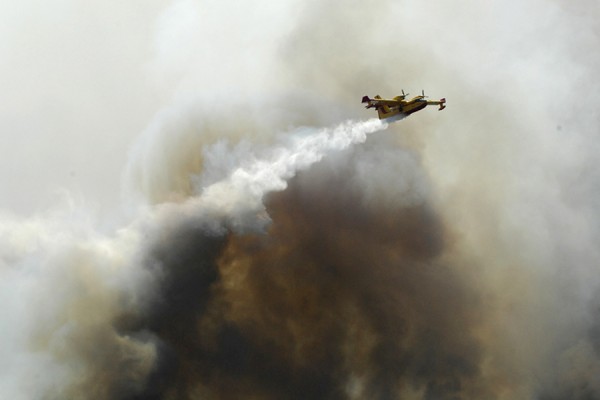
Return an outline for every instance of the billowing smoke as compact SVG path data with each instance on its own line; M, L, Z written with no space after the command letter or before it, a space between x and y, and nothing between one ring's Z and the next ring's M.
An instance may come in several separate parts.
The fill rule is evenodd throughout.
M4 20L0 49L8 61L0 69L5 107L0 113L2 132L2 211L0 215L0 398L26 399L600 399L600 329L598 123L599 14L593 0L573 4L536 0L461 4L390 2L281 1L274 4L181 0L156 0L139 7L91 2L87 11L71 0L39 7L31 2L0 6ZM427 109L389 125L378 121L358 103L363 95L395 96L401 89L449 99L446 111ZM60 204L44 206L54 185L68 187Z

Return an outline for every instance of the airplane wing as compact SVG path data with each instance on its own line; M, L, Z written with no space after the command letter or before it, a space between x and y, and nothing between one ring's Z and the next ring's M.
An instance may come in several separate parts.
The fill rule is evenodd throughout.
M396 106L402 103L398 100L378 99L372 99L371 102L375 103L375 104L391 106Z
M362 103L368 103L367 108L369 108L381 105L390 106L397 106L401 104L401 100L392 100L377 98L380 96L376 96L376 97L372 99L365 95L362 99Z

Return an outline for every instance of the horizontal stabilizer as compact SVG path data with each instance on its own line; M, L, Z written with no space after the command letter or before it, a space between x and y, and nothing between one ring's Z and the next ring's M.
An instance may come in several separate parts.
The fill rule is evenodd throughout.
M439 109L440 111L444 109L445 107L446 109L445 102L446 104L446 100L447 99L444 98L440 99L440 105Z

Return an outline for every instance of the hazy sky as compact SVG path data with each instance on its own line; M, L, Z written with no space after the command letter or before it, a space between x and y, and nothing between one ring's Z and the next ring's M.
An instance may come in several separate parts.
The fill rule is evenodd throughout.
M354 4L335 11L338 21L323 21L319 13L334 15L334 5L292 1L270 5L241 2L224 11L213 1L152 1L119 3L93 2L84 6L72 1L38 3L33 1L4 2L0 5L2 22L0 78L3 109L0 115L3 144L1 148L2 207L25 215L58 202L62 188L94 206L113 207L119 203L120 175L126 162L128 149L157 113L185 96L213 98L215 103L246 96L265 96L294 92L349 106L361 95L375 91L391 96L401 87L414 92L424 88L431 94L452 98L458 111L473 110L472 124L483 115L470 108L489 98L505 102L518 101L510 111L518 121L531 116L532 111L548 116L548 128L564 127L560 134L566 136L572 123L568 104L579 102L578 111L587 120L586 110L594 111L586 97L595 94L585 82L585 73L596 64L593 48L598 35L591 14L595 9L553 2L527 1L510 5L502 2L447 4L382 3L377 6ZM432 141L432 145L460 146L467 134L456 135L444 141ZM358 107L345 113L356 118L366 116ZM343 30L343 21L353 20L347 31ZM451 153L463 152L462 146Z
M131 145L162 109L170 107L181 98L201 96L218 103L229 97L245 96L251 89L262 90L258 82L274 73L274 52L293 22L288 5L237 3L229 11L218 7L216 2L172 1L94 2L83 5L73 1L40 2L35 1L3 2L0 6L2 24L0 77L3 108L0 117L2 135L1 158L1 207L24 215L43 210L60 201L65 189L71 196L81 199L93 208L111 208L119 204L120 180Z
M93 2L84 5L74 1L39 2L35 1L14 2L7 1L0 3L1 35L0 91L3 105L0 117L2 145L0 150L2 191L0 196L2 208L26 214L42 210L60 201L62 189L66 189L72 196L82 197L94 207L117 205L120 188L119 179L132 141L146 126L154 113L168 101L168 93L160 91L150 71L152 60L157 51L155 39L158 15L168 6L167 2L153 1L119 3Z

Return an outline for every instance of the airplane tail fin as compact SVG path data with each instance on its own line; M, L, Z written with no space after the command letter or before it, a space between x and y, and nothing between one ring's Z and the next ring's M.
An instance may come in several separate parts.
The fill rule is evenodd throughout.
M444 98L440 99L440 105L439 109L440 111L444 109L445 107L446 109L445 102L446 104L446 100L447 99Z
M373 108L374 106L371 102L372 98L371 100L368 96L363 96L362 101L360 102L368 104L364 107L367 108Z

